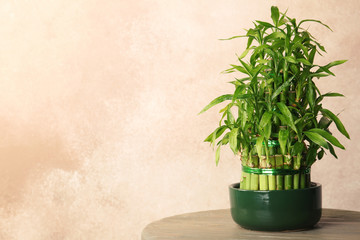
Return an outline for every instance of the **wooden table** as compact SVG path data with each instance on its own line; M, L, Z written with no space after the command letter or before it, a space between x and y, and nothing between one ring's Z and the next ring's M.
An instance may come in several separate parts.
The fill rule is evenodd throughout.
M268 232L252 231L244 229L234 223L231 217L229 208L221 210L217 210L189 213L166 218L160 220L149 224L142 232L142 240L216 240L260 239L263 240L274 239L313 240L311 239L342 240L347 239L360 240L360 212L332 209L323 209L322 217L319 223L313 229L301 231L275 232Z

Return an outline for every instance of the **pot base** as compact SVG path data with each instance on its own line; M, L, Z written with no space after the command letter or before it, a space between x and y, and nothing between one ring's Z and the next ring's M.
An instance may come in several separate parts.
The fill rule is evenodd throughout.
M259 191L245 190L239 190L239 183L236 183L229 186L231 209L231 214L234 221L242 227L250 230L267 231L305 230L311 228L320 220L322 207L321 200L321 185L317 183L312 183L310 188L291 190Z

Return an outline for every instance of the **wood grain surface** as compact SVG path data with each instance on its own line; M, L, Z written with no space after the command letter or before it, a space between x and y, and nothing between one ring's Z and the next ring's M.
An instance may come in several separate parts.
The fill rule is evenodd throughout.
M354 240L360 240L360 212L334 209L323 209L322 217L319 223L312 229L299 231L277 232L265 232L246 230L234 223L231 217L229 209L223 209L183 214L166 218L160 220L149 224L142 232L142 240L204 240L227 240L250 239L281 239L305 240L314 239L339 240L349 239Z

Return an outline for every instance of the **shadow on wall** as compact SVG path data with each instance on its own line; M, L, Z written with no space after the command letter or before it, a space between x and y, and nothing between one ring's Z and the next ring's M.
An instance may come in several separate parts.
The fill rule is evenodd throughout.
M67 170L76 169L78 164L67 151L60 137L58 136L42 136L33 130L20 129L22 130L16 132L22 135L1 140L3 142L0 146L0 206L4 208L21 200L23 191L26 187L29 178L36 178L41 176L47 169L56 168ZM15 129L8 126L7 129Z

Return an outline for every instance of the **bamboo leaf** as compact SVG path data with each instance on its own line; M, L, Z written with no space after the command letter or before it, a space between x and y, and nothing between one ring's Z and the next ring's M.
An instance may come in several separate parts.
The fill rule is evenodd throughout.
M312 65L309 61L304 58L297 58L296 60L299 62L304 64L305 65L310 65L308 66Z
M279 16L280 16L278 7L274 6L272 6L271 9L271 17L276 27L277 25L278 27Z
M307 166L311 166L316 160L317 151L318 147L315 148L314 145L312 148L311 146L306 155L306 158Z
M297 142L293 145L293 149L291 150L293 150L292 154L294 155L298 155L296 154L301 153L304 147L303 143L299 142Z
M350 139L350 137L344 126L338 117L333 113L330 110L326 109L321 109L319 110L329 118L334 121L336 125L338 130L346 137L349 139Z
M334 61L324 66L324 67L328 69L334 66L336 66L344 63L348 61L346 60L336 60L338 61Z
M254 76L252 72L253 72L253 71L252 67L248 64L247 64L243 61L239 59L239 60L243 66L246 71L247 74L252 77Z
M254 39L253 37L248 37L247 47L245 48L249 48L251 45Z
M232 100L233 96L232 94L227 94L216 98L212 101L199 112L199 114L200 114L206 111L212 107L227 100Z
M337 147L342 148L340 149L345 149L345 147L332 135L328 132L322 129L317 128L313 128L313 129L308 130L308 132L314 132L319 134L332 144Z
M214 143L217 138L221 136L224 131L225 131L227 127L224 125L222 126L221 126L214 130L215 131L211 133L204 141L205 142L210 142Z
M339 93L334 93L330 92L319 96L316 100L316 104L320 103L323 99L325 97L344 97L344 95Z
M318 155L318 160L321 160L323 157L325 152L324 149L321 149L318 154L317 157Z
M306 98L308 101L311 108L312 110L315 104L316 96L315 90L314 92L313 83L311 79L308 84L308 86L306 94Z
M291 82L295 77L295 75L290 78L288 80L275 90L271 98L271 100L274 100L285 88L289 86Z
M235 154L237 154L238 150L237 144L238 128L235 128L231 130L229 135L229 139L230 147L234 153Z
M215 155L215 157L216 167L218 165L220 158L220 150L221 146L220 144L217 148Z
M292 56L286 56L285 58L288 62L296 64L297 62L297 60Z
M278 102L277 105L282 114L283 115L286 122L297 134L297 129L295 125L293 120L292 115L287 106L282 102Z
M265 125L264 128L264 135L266 139L269 139L271 135L272 125L270 122L269 124Z
M231 65L232 67L238 71L243 73L248 74L245 68L241 66L235 65Z
M253 47L245 49L245 51L237 58L239 59L243 59L245 56L246 58L246 56L251 49L255 48L256 47Z
M280 32L274 32L270 34L264 38L264 43L265 43L271 40L281 39L285 39L286 37L286 35L284 33Z
M324 77L330 76L330 74L318 73L313 73L308 75L310 76L308 77L315 77L319 79L319 78Z
M255 21L266 28L272 28L275 27L271 24L267 22L259 21L257 20Z
M339 93L333 92L329 92L320 96L327 97L344 97L344 95Z
M259 124L260 129L264 129L265 126L269 124L272 117L272 113L270 112L265 112L262 117Z
M282 154L285 155L286 153L286 144L288 140L289 134L289 130L285 129L280 129L279 133L279 137L278 137L281 150Z
M329 150L332 155L333 155L337 160L338 158L334 149L332 145L331 144L327 144L329 145Z
M305 22L315 22L320 24L324 26L330 30L332 31L332 29L327 25L318 20L312 19L306 19L301 21L300 21L298 26L299 28L301 24Z
M318 145L323 147L327 149L329 148L327 143L324 137L323 137L319 134L315 132L305 131L304 134L313 142Z
M236 38L247 37L246 35L241 35L237 36L234 36L229 38L223 39L218 39L221 40L231 40Z

